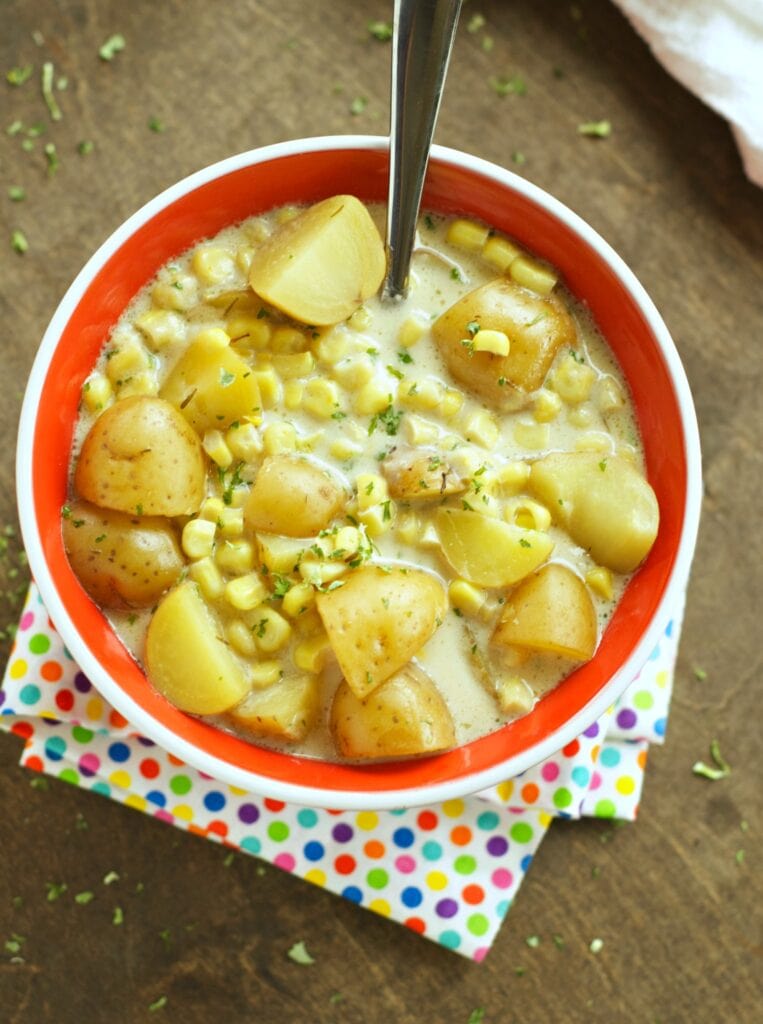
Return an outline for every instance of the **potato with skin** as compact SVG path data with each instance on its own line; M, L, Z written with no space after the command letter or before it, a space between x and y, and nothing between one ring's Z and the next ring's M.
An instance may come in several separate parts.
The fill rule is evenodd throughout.
M530 492L548 507L555 521L565 529L576 543L589 551L596 562L620 573L630 573L638 567L651 550L659 528L659 508L654 491L636 467L620 456L588 452L561 452L551 454L535 462L531 469L528 485Z
M574 323L561 300L555 296L542 297L503 278L485 284L464 296L437 319L432 328L433 339L453 377L474 393L500 410L516 409L526 402L528 394L542 385L557 351L561 346L574 344L576 336ZM502 356L486 351L475 351L473 339L483 329L502 332L510 339L509 355Z
M161 388L160 395L176 407L200 436L208 429L224 429L235 421L258 414L261 409L261 400L257 381L250 366L230 347L228 335L220 328L202 331L176 363Z
M258 471L251 491L244 507L244 522L249 529L291 537L314 536L327 527L343 507L347 498L345 490L333 474L314 461L297 455L279 454L265 458Z
M283 679L263 689L254 689L228 713L235 724L258 736L273 737L292 742L299 742L305 739L316 721L319 708L319 687L317 675L307 674Z
M359 199L349 195L338 195L314 204L281 227L255 251L250 273L250 283L255 292L272 305L294 319L315 326L329 326L346 319L370 296L378 291L386 270L384 247L378 231L367 209Z
M508 586L517 582L537 569L549 557L554 545L548 534L535 530L527 529L469 510L442 508L436 512L435 527L445 557L457 574L470 582L481 586L496 587Z
M381 462L380 468L388 483L389 494L392 498L412 501L425 501L438 500L446 496L464 492L469 485L469 481L463 479L449 463L445 454L435 448L413 448L406 446L397 446Z
M316 604L333 650L347 683L358 698L362 699L409 661L431 637L444 618L447 607L446 590L439 578L424 570L395 566L366 565L350 573L341 587L316 596Z
M67 506L62 523L64 545L72 568L85 589L97 604L105 608L123 609L152 607L166 590L176 582L185 564L174 531L166 519L159 517L137 517L111 510L103 509L83 501L77 501Z
M330 713L330 727L338 753L343 757L363 759L399 757L434 753L451 748L456 743L454 724L446 704L430 677L416 664L410 663L382 683L364 699L359 699L345 680L341 682L335 694Z
M192 515L198 511L205 494L206 481L205 458L198 437L175 407L159 397L133 396L116 402L99 416L85 438L74 472L74 490L82 497L98 506L134 514L167 516Z
M184 711L202 715L222 713L240 702L249 689L244 667L221 637L221 630L194 582L184 581L168 593L160 603L149 624L146 640L145 656L147 675L154 688L175 706Z
M493 644L558 655L583 662L593 657L597 642L597 620L593 602L583 581L569 567L553 562L520 583L507 599L492 637Z

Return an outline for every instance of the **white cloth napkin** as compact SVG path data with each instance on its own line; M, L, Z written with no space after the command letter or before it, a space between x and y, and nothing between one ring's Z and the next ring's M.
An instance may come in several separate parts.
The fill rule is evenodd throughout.
M749 178L759 186L763 186L763 0L619 0L615 0L660 61L673 76L729 121L742 157L744 168Z

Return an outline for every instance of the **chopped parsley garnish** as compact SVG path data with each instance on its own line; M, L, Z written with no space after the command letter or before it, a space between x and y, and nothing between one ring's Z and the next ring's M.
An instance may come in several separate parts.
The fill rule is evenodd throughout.
M594 938L589 945L589 949L591 953L595 955L599 953L603 949L604 943L601 938Z
M391 500L387 500L382 503L383 515L382 517L384 522L387 522L391 520Z
M274 583L273 592L275 597L281 598L285 596L294 584L285 575L274 573L273 576Z
M228 371L221 367L220 369L219 380L221 387L227 387L231 385L236 378L236 375Z
M118 926L122 924L124 920L124 915L121 907L117 906L114 909L112 919L112 924Z
M471 34L476 34L486 24L486 20L482 14L476 13L469 19L467 26L467 31ZM469 1024L472 1024L471 1019Z
M693 668L693 672L695 679L701 682L707 680L707 671L700 667L696 666Z
M599 469L603 472L606 470L607 466L607 461L609 461L605 458L598 463Z
M404 374L398 369L390 365L387 365L386 368L388 372L396 378L400 380L404 379Z
M541 940L538 935L532 935L527 937L525 941L527 946L531 948L537 948L540 946Z
M519 166L526 164L526 158L524 154L520 151L514 151L511 155L512 162Z
M406 351L402 350L397 352L397 357L402 363L406 364L410 364L414 362L413 357Z
M347 414L339 409L331 414L331 418L338 421L345 419Z
M575 349L570 349L570 354L574 361L580 364L584 364L585 360L583 356L578 355Z
M126 43L124 37L120 34L113 34L103 43L98 52L100 59L107 62L113 60L114 56L125 49Z
M44 145L44 152L46 157L48 168L48 174L52 176L57 171L60 164L55 144L51 142Z
M259 621L255 627L252 627L255 632L258 638L263 638L268 624L268 618L264 618Z
M460 281L462 280L461 272L459 268L454 266L451 270L450 275L453 280Z
M481 325L476 319L467 323L466 328L469 335L472 339L481 329Z
M391 400L386 409L381 412L374 415L371 420L369 425L368 432L369 437L376 430L377 426L382 427L388 436L394 436L398 433L399 426L403 413L402 411L395 412Z
M600 120L602 121L586 122L578 124L578 133L586 136L598 138L606 138L610 136L612 129L611 123L607 120Z

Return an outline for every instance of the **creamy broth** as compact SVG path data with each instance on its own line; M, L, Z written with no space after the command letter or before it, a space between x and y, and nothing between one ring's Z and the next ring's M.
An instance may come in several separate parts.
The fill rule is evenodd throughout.
M173 261L135 298L114 329L83 392L83 404L75 440L75 453L104 408L133 394L157 394L183 353L201 332L219 327L231 337L230 344L258 376L263 409L251 422L205 432L204 442L209 459L207 498L198 518L217 520L216 549L244 541L257 544L235 523L264 457L281 452L301 454L330 468L351 497L335 525L360 527L371 563L401 563L426 569L448 584L458 576L445 557L429 513L438 503L364 498L365 480L378 480L387 459L406 449L442 452L470 486L450 499L452 506L474 509L530 527L539 514L541 531L554 541L550 561L567 566L588 584L601 634L630 577L603 569L564 529L545 520L542 505L522 485L522 468L551 452L596 451L603 462L617 454L644 472L642 453L632 407L622 374L585 308L558 284L555 288L575 322L576 343L559 349L544 383L514 412L498 413L452 378L430 334L433 321L464 296L500 275L491 261L448 240L451 221L435 215L422 216L407 299L390 304L373 295L345 322L324 329L295 324L247 291L249 266L258 246L294 214L290 209L257 217L225 230ZM517 715L515 710L501 711L491 687L495 675L510 674L525 680L536 700L573 670L577 662L548 653L534 654L514 667L495 651L490 639L510 587L475 587L485 600L476 614L451 603L442 623L414 657L434 681L451 712L457 745L485 735ZM286 677L295 674L295 649L321 625L313 604L301 615L285 615L292 633L283 645L266 653L257 647L257 608L241 612L211 589L206 594L226 642L247 669L265 660ZM299 744L253 733L227 714L209 716L211 721L256 742L328 758L337 757L327 722L341 672L327 650L320 662L320 711L314 726ZM143 663L146 631L154 609L105 609L118 635L139 662ZM257 548L253 565L229 566L213 553L209 562L224 581L261 570L261 551ZM205 574L186 552L187 572L205 591ZM585 397L576 392L576 367L586 367ZM298 573L275 573L293 587L302 583ZM383 224L384 209L370 207L376 224ZM174 518L179 537L190 517ZM342 574L318 584L328 589ZM274 574L262 575L271 588Z

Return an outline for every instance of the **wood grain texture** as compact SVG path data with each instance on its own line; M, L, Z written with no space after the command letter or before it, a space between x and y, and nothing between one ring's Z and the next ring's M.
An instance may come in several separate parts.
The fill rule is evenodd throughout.
M619 829L592 822L554 825L486 962L472 965L394 925L241 854L226 869L223 849L56 781L40 790L17 764L20 742L0 735L0 940L24 935L24 965L0 953L0 1017L11 1024L174 1022L464 1022L481 1006L487 1022L637 1022L740 1024L760 1019L762 1001L760 701L761 532L759 528L761 364L759 346L763 284L763 194L746 181L727 126L663 72L614 6L595 0L569 5L552 0L473 1L464 10L436 139L516 169L582 214L622 254L649 291L673 332L695 394L704 448L706 500L666 746L652 751L639 822ZM3 376L0 525L14 525L13 444L23 383L45 326L63 292L89 255L128 214L175 180L212 161L254 146L303 135L387 131L389 47L369 37L367 21L389 17L389 3L342 0L245 0L222 4L195 0L119 3L114 0L4 0L0 70L33 62L36 76L17 90L0 81L1 124L45 122L47 134L25 153L17 136L0 133L0 336ZM61 123L50 124L38 88L43 59L68 78ZM734 771L723 782L707 783L690 772L716 736ZM4 626L15 615L16 554L1 559ZM50 880L98 894L88 907L44 898ZM499 97L489 84L491 75L523 77L527 95ZM614 126L607 141L582 138L577 123L605 118ZM99 46L116 31L128 44L109 64L98 59ZM302 968L285 955L302 938L317 962ZM61 167L49 176L41 143L55 141ZM30 249L21 257L8 244L13 229L24 230ZM468 19L479 12L487 23L479 33L467 32ZM150 1015L146 1007L161 994L169 997L165 1008ZM24 186L27 200L10 203L7 188ZM96 144L90 157L76 153L82 138ZM369 101L360 115L349 113L356 96ZM595 935L605 941L598 957L587 950ZM114 905L124 908L124 924L111 924ZM112 869L121 877L112 887L100 881ZM524 942L533 933L543 937L537 950ZM160 118L166 131L150 131L149 119Z

